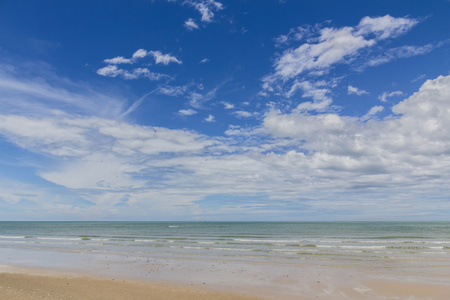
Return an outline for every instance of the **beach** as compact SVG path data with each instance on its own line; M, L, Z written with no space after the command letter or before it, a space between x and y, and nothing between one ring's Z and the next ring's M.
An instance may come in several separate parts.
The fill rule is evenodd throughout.
M450 288L449 284L421 283L404 281L370 280L365 282L363 288L360 280L357 288L351 284L333 285L333 289L325 282L312 282L307 280L298 283L297 278L280 280L268 287L259 289L255 286L251 287L252 282L248 279L249 289L243 289L238 286L234 289L230 287L227 292L218 282L211 281L201 284L192 285L170 282L162 282L115 277L103 277L66 273L54 270L30 269L7 266L0 266L0 299L26 300L31 299L84 299L88 300L107 299L113 300L130 299L150 299L161 300L190 299L244 300L283 299L287 300L296 299L300 300L317 299L430 299L441 300L448 299ZM283 289L289 290L294 285L303 286L304 291L299 290L297 296L283 291ZM323 274L324 280L330 280L330 274ZM349 274L340 274L344 277Z
M179 285L122 280L111 278L77 277L66 275L44 275L45 271L39 275L31 275L21 270L23 273L0 273L0 299L15 299L19 300L36 299L74 299L97 300L108 299L112 300L127 299L149 299L162 300L191 299L246 300L257 300L257 297L246 296L209 290L204 288L193 288Z
M279 299L284 300L299 299L409 299L445 300L450 294L450 241L446 238L449 223L306 224L186 223L81 223L19 223L0 223L0 299Z

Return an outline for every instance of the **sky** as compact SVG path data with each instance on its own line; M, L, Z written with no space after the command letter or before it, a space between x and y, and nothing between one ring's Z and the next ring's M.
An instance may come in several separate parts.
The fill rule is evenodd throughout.
M0 0L0 220L41 220L326 221L448 220L450 215L450 18L450 0L384 1L276 0L145 0L127 1L95 0L59 1Z

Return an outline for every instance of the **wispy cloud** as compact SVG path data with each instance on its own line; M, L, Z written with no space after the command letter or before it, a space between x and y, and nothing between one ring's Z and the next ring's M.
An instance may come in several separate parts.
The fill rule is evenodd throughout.
M158 212L168 209L173 215L178 213L168 208L175 204L192 204L208 195L225 194L231 192L263 195L273 201L299 201L298 196L319 201L303 201L302 204L313 210L325 206L338 210L348 208L364 197L365 193L375 186L379 192L388 193L402 189L430 191L429 198L435 188L450 179L450 142L450 104L448 97L450 90L450 76L442 76L427 82L415 93L392 108L393 116L381 120L373 117L383 110L381 106L372 107L363 118L342 116L336 113L309 114L298 110L289 113L273 110L265 115L262 123L254 127L230 127L227 138L216 139L191 131L130 124L116 119L100 117L92 110L90 117L63 113L48 114L46 118L9 112L0 114L0 133L5 140L36 155L42 155L52 162L38 167L36 175L91 203L91 211L117 214L114 207L126 194L135 211L148 211L149 207ZM57 211L81 215L84 211L78 212L75 205L66 205ZM348 200L334 207L330 201L331 193ZM23 85L25 98L39 88L35 81L34 86ZM234 115L244 117L256 116L252 111L238 111ZM377 205L381 200L372 196L365 199L369 205ZM43 201L45 194L37 190L37 198L48 206L55 203ZM66 90L66 99L75 99L79 95ZM54 88L53 97L65 94ZM206 122L215 120L212 115L205 118ZM44 86L39 87L44 91L50 91ZM46 93L40 92L38 98Z
M387 102L388 98L396 96L401 96L405 94L401 91L394 91L392 92L383 92L383 94L378 96L378 99L382 101L383 102Z
M395 60L399 58L406 58L419 55L423 55L428 53L432 51L435 47L430 44L423 46L404 46L390 49L386 51L381 55L370 59L365 65L361 66L361 68L368 66L375 66L387 63L391 61Z
M185 116L189 116L193 115L197 113L198 112L192 109L188 109L186 110L179 110L178 114L181 115Z
M347 92L349 95L354 94L360 96L360 95L369 94L367 91L360 89L357 88L351 85L348 85L348 90Z
M215 98L217 91L225 85L230 80L225 80L220 83L216 85L216 86L205 93L201 93L200 91L192 91L189 96L189 104L193 107L198 109L202 108L204 103L209 101Z
M361 116L361 121L366 121L368 120L378 113L384 110L384 107L382 106L373 106L362 118Z
M14 67L4 64L0 66L0 97L7 99L15 99L15 101L6 101L0 102L0 106L3 113L20 111L23 114L35 115L36 114L53 114L64 109L71 109L74 113L85 114L95 113L113 117L119 115L122 108L124 99L111 95L100 89L95 89L86 82L75 82L55 74L41 65L34 66L32 63L27 62L27 68L33 68L38 71L34 76L28 75L29 71L24 71L19 63Z
M249 118L254 117L259 115L259 113L257 112L241 111L237 111L233 112L234 115L239 118Z
M189 30L199 29L199 27L196 23L192 18L189 18L189 19L185 21L184 26Z
M215 11L219 11L223 9L223 7L222 3L212 0L186 0L184 3L193 7L201 14L201 21L204 22L208 23L212 22L213 16L214 18L214 13Z

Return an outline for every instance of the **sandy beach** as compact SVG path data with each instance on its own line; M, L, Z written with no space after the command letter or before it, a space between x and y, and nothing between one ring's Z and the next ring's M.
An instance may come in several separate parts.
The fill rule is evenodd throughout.
M157 283L122 280L111 278L80 277L68 276L32 275L17 273L0 273L0 299L22 300L35 299L63 299L104 300L139 299L172 300L179 299L190 299L195 300L209 299L228 300L256 300L259 298L209 290L205 288L191 288L186 286Z
M194 284L182 284L178 282L165 282L153 280L142 280L126 278L72 274L55 270L37 269L2 265L0 269L0 299L22 300L35 299L76 299L97 300L148 299L163 300L182 299L247 300L278 299L282 300L341 299L362 299L447 300L450 293L450 286L446 282L438 283L404 281L361 278L356 278L352 280L340 281L336 274L323 274L323 278L329 282L306 280L300 282L298 277L290 279L286 277L259 289L254 285L253 278L248 279L249 288L245 289L239 286L226 289L218 282L214 282ZM342 271L342 278L349 276L348 272ZM289 290L297 290L296 294L285 292Z

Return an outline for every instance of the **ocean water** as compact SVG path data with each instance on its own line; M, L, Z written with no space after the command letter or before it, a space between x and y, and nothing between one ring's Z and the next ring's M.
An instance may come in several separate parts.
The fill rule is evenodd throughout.
M418 268L425 267L429 269L434 267L445 268L445 272L449 274L450 260L450 222L265 222L0 222L0 248L71 253L98 254L107 254L140 257L226 260L268 263L304 263L320 265L364 267L394 267L400 264Z

